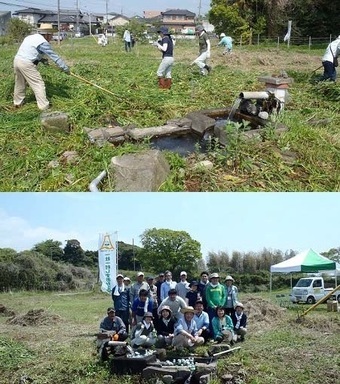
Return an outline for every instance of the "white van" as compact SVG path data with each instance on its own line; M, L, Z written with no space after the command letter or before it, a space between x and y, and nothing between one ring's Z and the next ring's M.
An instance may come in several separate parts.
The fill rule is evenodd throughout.
M333 290L333 288L324 288L324 281L322 277L310 277L308 278L301 278L293 288L290 296L290 300L294 303L302 302L304 303L313 304L325 296ZM340 303L340 292L338 289L334 294L335 299Z

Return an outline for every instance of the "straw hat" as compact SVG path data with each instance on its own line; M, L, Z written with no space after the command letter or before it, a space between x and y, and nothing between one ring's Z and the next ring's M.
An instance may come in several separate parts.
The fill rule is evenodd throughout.
M191 306L187 306L189 307L182 308L181 311L183 314L188 313L193 313L194 315L195 311L194 308Z
M42 24L37 30L38 33L43 34L52 34L57 31L55 28L53 28L52 24L45 23L47 24Z
M227 275L225 279L225 281L229 281L227 280L234 282L234 280L232 276L228 275Z

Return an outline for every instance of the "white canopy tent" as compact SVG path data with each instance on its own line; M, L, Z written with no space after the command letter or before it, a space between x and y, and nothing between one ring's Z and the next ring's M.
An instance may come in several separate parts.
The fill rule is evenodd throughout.
M272 289L272 273L291 273L296 272L317 273L321 271L335 271L335 284L337 287L337 275L338 275L336 262L329 259L319 254L311 249L309 249L304 251L297 254L297 255L282 262L271 266L270 269L270 293ZM292 285L292 274L291 276L291 287Z

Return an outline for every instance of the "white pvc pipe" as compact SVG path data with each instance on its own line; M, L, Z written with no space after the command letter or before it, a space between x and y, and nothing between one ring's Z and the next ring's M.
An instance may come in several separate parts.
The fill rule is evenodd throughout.
M89 186L90 193L91 192L99 192L98 185L106 175L106 171L104 170L93 180L91 182Z
M268 92L264 91L260 91L262 92L241 92L239 96L240 98L245 99L268 99L269 97L269 96Z

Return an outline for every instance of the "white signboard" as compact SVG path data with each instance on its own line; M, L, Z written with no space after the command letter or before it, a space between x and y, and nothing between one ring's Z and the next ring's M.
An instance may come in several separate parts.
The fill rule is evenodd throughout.
M116 245L112 242L109 234L105 234L100 236L99 243L98 255L99 271L99 276L101 283L101 291L110 293L115 283L116 271L117 267L116 256L117 254Z

